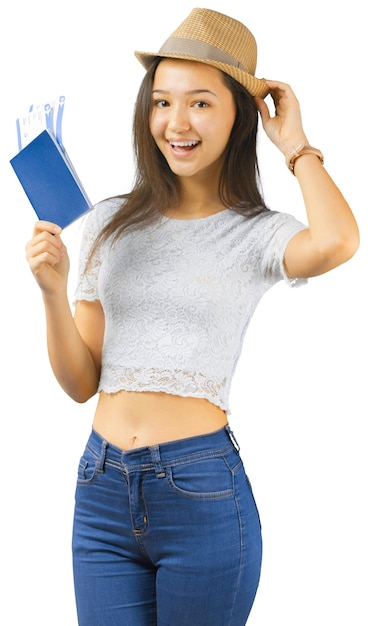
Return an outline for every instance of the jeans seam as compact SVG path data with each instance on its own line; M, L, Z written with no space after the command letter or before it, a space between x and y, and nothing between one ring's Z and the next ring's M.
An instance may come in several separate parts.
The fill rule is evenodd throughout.
M240 577L241 575L243 557L243 536L242 521L241 514L235 487L235 473L233 473L233 493L234 503L236 508L238 521L239 531L239 554L238 573L236 581L234 585L233 600L229 622L228 626L231 626L231 623L235 605L235 600L238 593Z

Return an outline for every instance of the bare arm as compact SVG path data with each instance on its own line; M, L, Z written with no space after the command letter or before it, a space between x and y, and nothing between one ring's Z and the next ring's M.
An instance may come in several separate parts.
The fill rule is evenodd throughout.
M78 402L84 402L96 393L100 374L102 342L104 329L104 316L99 302L81 302L77 304L75 318L73 317L67 295L67 281L69 270L69 261L66 249L60 237L60 232L55 225L48 222L37 222L31 241L26 246L27 258L32 272L41 289L45 310L47 330L47 343L50 363L57 380L68 395Z
M296 159L294 172L300 186L306 209L309 228L298 233L292 238L287 247L284 260L287 273L292 278L304 278L325 273L350 259L359 247L359 231L354 217L348 204L338 188L316 156L312 154L305 154ZM275 116L271 117L267 104L262 100L256 99L265 132L286 157L295 146L308 141L303 129L299 104L295 95L288 85L274 81L267 81L275 107Z

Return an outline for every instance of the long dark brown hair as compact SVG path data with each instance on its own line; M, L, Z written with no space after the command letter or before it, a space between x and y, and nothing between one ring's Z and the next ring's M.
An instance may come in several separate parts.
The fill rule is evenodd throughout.
M123 231L150 222L156 221L165 211L176 207L179 202L179 182L177 176L171 171L166 160L157 146L150 131L150 119L152 108L152 87L156 69L162 58L157 58L147 71L141 85L136 99L133 122L133 145L136 168L135 178L132 190L128 193L115 197L117 201L121 200L121 205L98 235L95 246L111 237L114 241L119 238ZM223 73L224 82L233 95L236 108L236 117L224 155L222 171L220 176L218 193L223 206L245 215L254 215L267 208L262 197L256 149L258 122L258 112L253 98L243 86L227 74Z

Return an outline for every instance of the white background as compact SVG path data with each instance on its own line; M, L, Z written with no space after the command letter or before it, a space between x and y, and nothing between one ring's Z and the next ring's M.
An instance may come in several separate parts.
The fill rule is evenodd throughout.
M248 626L368 626L367 587L367 451L365 422L367 417L367 216L366 29L362 3L357 0L239 2L228 0L205 5L241 20L253 31L258 43L258 76L290 82L301 101L305 129L311 143L324 151L326 166L352 206L361 230L361 247L353 261L295 291L280 283L264 297L253 319L233 385L231 419L257 499L263 523L265 551L261 585ZM131 126L133 103L144 71L133 55L134 50L156 51L194 6L193 2L165 0L157 3L71 0L55 4L41 0L16 0L1 9L0 34L2 77L0 153L2 211L1 232L1 388L2 394L1 465L1 582L0 623L9 626L31 623L40 626L76 626L70 547L76 467L90 428L95 400L79 406L62 393L51 373L46 352L44 320L40 294L26 263L23 246L31 236L35 215L8 161L17 152L15 120L31 104L66 95L63 138L69 154L93 202L130 188L132 175ZM287 171L281 154L260 133L259 155L266 199L272 209L287 211L304 220L304 210L297 182ZM63 233L72 262L70 285L72 294L82 225L81 220Z

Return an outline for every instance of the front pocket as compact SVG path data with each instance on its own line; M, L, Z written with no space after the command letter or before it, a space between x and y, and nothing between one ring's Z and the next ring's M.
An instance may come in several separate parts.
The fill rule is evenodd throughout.
M77 475L78 479L78 483L88 483L92 481L97 473L98 458L94 455L92 451L87 447L82 456L79 463L78 468L78 473Z
M166 476L170 486L178 493L186 497L206 499L216 499L229 497L233 495L233 475L223 457L210 457L212 458L202 459L172 466L166 469Z

